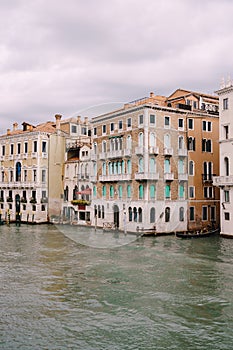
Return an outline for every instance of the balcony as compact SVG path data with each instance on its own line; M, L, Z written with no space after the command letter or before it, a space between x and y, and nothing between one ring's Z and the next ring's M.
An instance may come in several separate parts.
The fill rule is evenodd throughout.
M111 182L126 181L130 181L131 179L131 174L116 174L112 175L103 175L99 176L99 181L102 182Z
M124 152L124 156L127 157L131 157L132 153L131 149L125 149Z
M97 182L97 176L90 176L90 182Z
M149 154L154 155L158 155L159 153L159 147L149 147Z
M37 152L32 152L31 155L32 158L37 158Z
M188 181L188 174L178 174L178 180L181 181Z
M187 157L188 154L187 149L178 149L178 156L183 157Z
M202 174L202 181L205 183L213 183L213 176L217 175L215 174Z
M164 150L164 156L172 156L173 154L173 148L169 148L165 147Z
M164 176L164 181L173 181L174 179L174 173L165 173Z
M91 154L91 161L97 161L97 154Z
M107 153L107 158L111 159L114 158L121 158L123 155L123 151L121 150L113 150L115 151L111 151Z
M107 153L105 152L100 152L99 155L99 159L102 160L106 160L107 156Z
M135 180L141 181L146 180L151 180L155 181L159 180L159 173L148 173L142 172L142 173L137 172L136 174L135 172Z
M46 152L42 152L42 158L47 159L48 158L48 154Z
M135 154L139 155L143 155L144 153L144 147L142 146L140 147L136 147L135 150Z
M213 177L213 185L219 187L229 186L229 187L233 186L233 175L229 176L217 176Z

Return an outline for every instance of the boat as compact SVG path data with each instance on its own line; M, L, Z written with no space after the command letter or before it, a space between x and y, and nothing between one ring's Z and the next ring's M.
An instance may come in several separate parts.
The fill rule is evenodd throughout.
M184 239L199 238L203 238L211 236L216 234L219 233L219 229L217 228L218 229L207 230L193 231L177 232L175 233L176 237Z

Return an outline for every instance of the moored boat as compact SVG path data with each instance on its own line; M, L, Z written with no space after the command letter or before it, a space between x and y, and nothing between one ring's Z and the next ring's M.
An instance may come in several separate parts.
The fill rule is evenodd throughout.
M184 239L198 238L202 238L211 236L216 234L219 233L219 228L205 231L204 230L199 231L195 231L177 232L175 233L176 237Z

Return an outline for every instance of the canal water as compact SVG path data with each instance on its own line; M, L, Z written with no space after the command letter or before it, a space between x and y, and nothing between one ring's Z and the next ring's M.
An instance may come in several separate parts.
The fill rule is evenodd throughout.
M0 349L31 349L36 350L47 349L114 350L159 349L196 350L229 350L233 348L233 241L215 237L193 240L180 240L173 237L133 238L129 235L108 233L77 227L64 229L54 226L0 226ZM89 245L84 242L85 233L88 238Z

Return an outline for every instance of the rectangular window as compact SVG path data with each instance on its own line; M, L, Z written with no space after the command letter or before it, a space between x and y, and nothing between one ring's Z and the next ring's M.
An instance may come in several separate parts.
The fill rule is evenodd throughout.
M194 198L195 196L195 187L194 186L190 186L189 189L189 198Z
M36 177L37 173L35 169L33 171L33 181L36 182L37 176Z
M183 129L184 127L184 120L180 118L178 120L178 127L179 129Z
M27 170L24 170L24 180L26 183L27 179Z
M188 137L188 150L195 151L195 138L193 137Z
M228 190L224 190L224 202L229 203L230 201L230 191Z
M170 185L166 185L165 188L165 199L170 199L171 196Z
M34 141L33 146L33 152L37 152L37 141Z
M42 141L42 152L45 153L47 152L47 142L46 141Z
M2 156L5 156L5 145L3 145L2 148Z
M102 125L102 133L105 134L106 132L106 125Z
M229 212L225 212L224 215L226 221L229 221L230 219L230 213Z
M224 98L223 101L223 109L226 110L228 109L228 98Z
M197 101L193 101L193 108L196 109L197 109Z
M123 123L121 119L118 123L118 127L120 131L123 127Z
M132 120L133 119L129 118L127 120L127 126L128 128L132 126Z
M169 116L165 116L164 121L164 125L165 127L169 127L170 125L170 117Z
M184 185L179 185L179 198L182 199L184 198Z
M111 123L110 126L110 130L111 132L114 131L114 123Z
M93 129L93 135L96 136L97 134L97 128L95 126Z
M143 115L140 115L139 118L139 124L143 124Z
M193 130L194 128L194 120L191 118L189 118L188 121L188 129Z
M150 124L155 124L155 115L150 115Z
M82 135L87 135L87 128L86 127L82 127L81 130Z
M205 131L207 130L206 124L208 123L206 121L202 121L202 130Z
M208 207L207 206L203 206L202 209L202 219L203 221L207 221L208 219Z
M42 182L45 183L46 181L46 170L42 170Z
M14 144L11 144L10 147L10 154L13 155L14 153Z
M21 144L19 142L17 145L17 154L20 154L21 152Z
M71 132L73 133L77 133L77 126L76 125L72 125L71 128Z
M26 141L24 144L24 153L28 153L28 144Z
M230 138L229 137L229 125L225 125L223 126L223 130L224 136L222 136L226 139Z
M212 130L212 122L208 121L207 127L207 131L211 132Z
M194 221L195 219L195 207L190 207L189 210L189 219L190 221Z

